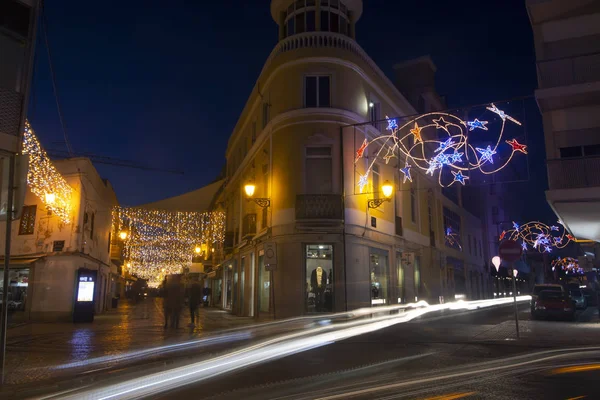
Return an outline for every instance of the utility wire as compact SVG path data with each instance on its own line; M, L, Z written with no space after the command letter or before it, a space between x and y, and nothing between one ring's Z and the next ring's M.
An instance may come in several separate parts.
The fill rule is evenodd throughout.
M47 30L47 21L44 6L42 1L41 3L41 14L42 20L41 22L47 53L51 78L58 114L62 129L66 147L68 152L71 157L73 156L73 151L69 141L65 124L59 100L56 82L56 79L53 66L51 52L49 45L48 35Z

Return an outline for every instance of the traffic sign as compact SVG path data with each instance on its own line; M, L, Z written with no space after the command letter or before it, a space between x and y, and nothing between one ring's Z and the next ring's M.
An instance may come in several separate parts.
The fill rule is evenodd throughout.
M522 249L521 245L517 242L512 240L505 240L500 244L499 249L499 255L502 260L508 262L514 262L520 259L522 253Z

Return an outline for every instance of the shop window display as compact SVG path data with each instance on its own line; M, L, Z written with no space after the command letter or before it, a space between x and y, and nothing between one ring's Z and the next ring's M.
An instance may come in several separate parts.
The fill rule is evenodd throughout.
M10 269L9 274L8 307L9 311L24 311L26 302L29 274L29 269ZM3 277L3 270L0 270L0 297L2 293Z
M333 245L306 245L306 295L305 308L307 312L333 312Z
M388 257L376 250L371 250L370 259L370 269L371 291L371 305L383 305L387 303L388 286L387 267Z

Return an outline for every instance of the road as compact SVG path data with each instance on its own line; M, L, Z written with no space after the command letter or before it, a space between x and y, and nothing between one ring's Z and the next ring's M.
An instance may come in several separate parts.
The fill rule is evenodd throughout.
M458 396L467 393L482 393L481 383L486 379L469 376L460 380L464 387L454 388L454 380L445 377L459 369L470 368L473 375L488 367L504 370L502 366L513 362L504 358L565 347L597 345L600 325L597 310L593 307L578 315L576 322L530 321L527 302L520 306L521 339L516 341L512 303L498 307L467 311L483 305L479 303L467 303L442 310L434 307L423 307L361 316L360 312L321 321L311 317L287 322L247 327L210 336L174 350L163 345L155 351L111 364L88 358L85 365L61 371L71 380L48 387L41 385L0 393L0 397L21 398L55 393L53 398L106 398L107 393L117 393L116 398L137 398L143 395L159 398L211 398L220 399L317 398L321 395L366 398L408 395L416 390L429 389L431 396L423 391L424 398L446 395L445 380L452 382L447 389ZM422 379L434 380L437 385L412 385ZM469 367L473 363L489 365ZM146 393L136 392L144 386ZM593 371L581 373L594 375Z
M531 370L521 368L519 374L512 374L514 361L503 361L509 368L493 372L479 372L491 366L498 369L497 360L565 347L600 345L598 315L595 307L579 313L576 322L542 321L531 321L526 304L520 308L522 339L517 341L515 337L514 316L511 307L471 312L461 315L442 316L415 321L334 343L225 376L157 395L152 398L270 399L355 398L444 398L539 399L567 399L583 395L600 398L595 381L600 377L600 373L595 370L574 374L548 375L557 361L531 365ZM469 370L471 364L477 364L470 375L458 379L446 377L460 371ZM600 354L593 353L592 361L599 362ZM583 362L585 357L579 356L576 361Z

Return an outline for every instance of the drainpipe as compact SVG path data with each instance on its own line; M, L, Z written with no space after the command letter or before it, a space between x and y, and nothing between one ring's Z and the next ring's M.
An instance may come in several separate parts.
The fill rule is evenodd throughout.
M348 311L347 286L347 268L346 245L345 218L345 184L344 161L344 150L343 131L343 127L340 127L340 155L341 177L342 199L342 211L343 229L342 233L343 253L343 261L344 279L345 311Z

